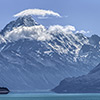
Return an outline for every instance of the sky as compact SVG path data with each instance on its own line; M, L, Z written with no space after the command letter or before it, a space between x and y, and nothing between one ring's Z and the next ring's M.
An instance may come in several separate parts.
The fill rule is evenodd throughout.
M34 9L34 8L47 10L51 10L58 13L62 16L61 18L57 17L50 17L46 19L39 19L35 16L33 16L35 20L39 23L44 25L44 26L57 25L63 25L63 26L67 25L71 25L75 27L77 31L83 30L88 31L90 31L86 34L89 36L93 34L96 34L100 36L100 21L99 23L100 17L100 0L0 0L0 29L4 29L2 28L11 21L17 19L12 16L19 12L28 9Z

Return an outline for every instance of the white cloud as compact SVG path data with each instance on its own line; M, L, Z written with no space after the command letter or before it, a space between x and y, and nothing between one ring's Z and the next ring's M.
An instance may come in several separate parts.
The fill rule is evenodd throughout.
M19 40L20 39L28 39L32 40L35 39L39 41L43 41L48 40L48 41L52 39L53 39L53 34L57 34L55 35L59 34L63 34L66 35L67 34L71 34L74 30L75 32L75 27L73 26L67 25L69 26L63 26L57 25L51 26L47 29L42 25L38 25L40 26L30 26L32 27L21 26L13 29L12 31L8 32L5 33L4 39L10 42Z
M50 15L54 16L61 17L60 14L59 14L55 12L50 10L36 9L29 9L22 11L19 13L14 15L14 17L21 17L30 15L43 16Z
M51 39L51 38L50 34L46 33L46 30L44 26L40 25L39 26L35 26L27 27L23 26L16 28L9 32L6 32L5 37L6 40L11 41L16 41L20 39L27 38L25 39L30 39L30 40L34 39L38 40L43 41Z
M90 33L90 31L80 30L81 31L76 31L76 33L80 33L85 34Z
M68 18L70 16L66 15L64 17Z
M57 33L57 34L61 33L65 34L72 33L74 30L75 32L75 27L70 25L65 26L57 25L53 25L55 26L50 26L48 30L49 30L50 33Z
M48 19L50 17L43 17L45 16L40 17L39 15L38 19Z

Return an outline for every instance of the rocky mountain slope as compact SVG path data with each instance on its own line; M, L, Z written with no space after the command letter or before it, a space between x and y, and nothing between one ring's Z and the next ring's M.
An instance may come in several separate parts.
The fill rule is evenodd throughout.
M86 75L81 76L74 78L76 77L71 78L67 78L62 81L61 82L57 87L52 90L53 91L59 93L100 93L100 64L98 65Z

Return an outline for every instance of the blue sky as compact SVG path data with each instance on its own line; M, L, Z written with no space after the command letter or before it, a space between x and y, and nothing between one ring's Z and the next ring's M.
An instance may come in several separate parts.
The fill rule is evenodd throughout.
M12 20L14 20L13 15L22 11L26 9L32 9L37 8L42 9L51 10L58 13L62 16L63 16L62 18L58 18L54 17L46 19L37 19L37 18L33 16L34 18L37 22L46 26L57 24L62 25L73 25L78 30L83 30L90 31L89 35L92 34L100 34L100 29L99 31L100 24L99 19L100 21L100 0L0 0L0 29L2 29L6 24ZM69 17L64 17L67 16Z

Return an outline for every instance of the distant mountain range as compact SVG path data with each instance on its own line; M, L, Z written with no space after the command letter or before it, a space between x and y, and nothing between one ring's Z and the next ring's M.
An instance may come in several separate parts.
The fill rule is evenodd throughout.
M92 35L91 37L87 37L80 33L72 34L74 33L65 34L62 32L57 32L56 34L52 33L52 38L48 40L44 39L45 33L43 37L42 35L41 37L41 30L46 31L41 28L37 33L37 27L35 26L42 26L36 22L35 21L31 16L23 16L25 17L20 17L16 20L9 23L5 26L3 30L1 30L0 34L0 86L3 86L8 88L12 91L30 91L45 90L54 88L63 79L67 77L79 76L82 75L86 74L97 65L100 63L100 37L96 35ZM32 33L27 34L30 30L31 32Z
M67 78L62 81L61 82L57 87L52 90L53 91L59 93L100 93L100 64L98 64L95 68L90 71L87 75L80 76L75 78L76 77L68 78Z

